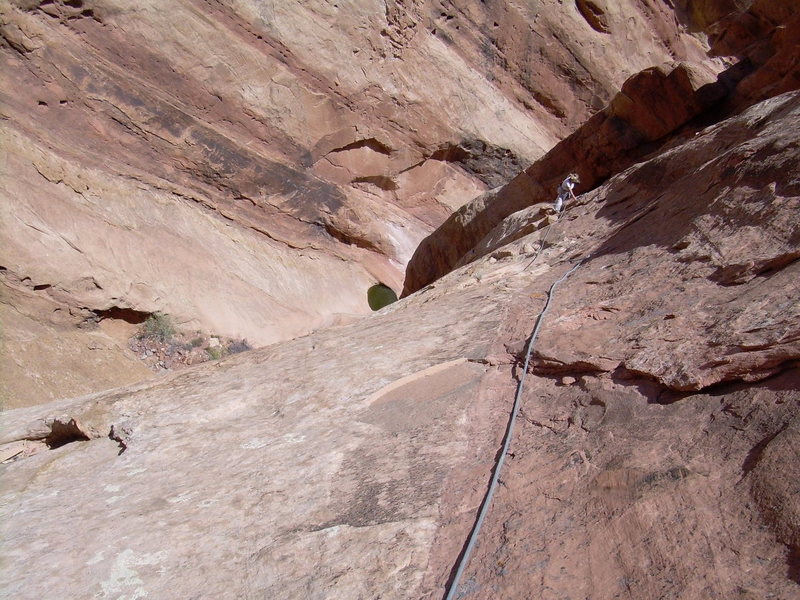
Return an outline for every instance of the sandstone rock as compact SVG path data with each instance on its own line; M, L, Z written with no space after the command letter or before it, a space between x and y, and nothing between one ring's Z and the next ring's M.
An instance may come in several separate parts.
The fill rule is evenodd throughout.
M796 3L779 0L756 0L745 2L736 2L736 10L725 13L732 2L698 2L692 4L711 6L712 17L701 19L701 26L708 33L712 54L720 56L736 56L744 58L735 68L736 73L731 79L735 88L724 109L728 113L737 111L756 102L800 87L800 69L795 58L798 51L798 27L800 16L800 8Z
M633 383L572 392L542 385L531 391L519 433L510 467L493 505L493 512L460 589L477 598L526 598L532 594L611 598L620 593L645 598L656 587L663 598L795 596L798 586L791 576L791 552L774 538L759 516L752 522L754 506L747 486L739 484L742 461L758 442L758 434L737 429L743 423L723 410L719 403L737 398L755 412L750 424L774 433L787 413L766 409L770 400L753 390L725 388L717 395L699 395L665 406L647 402L647 384ZM769 399L790 398L798 382L797 373L774 380ZM714 567L699 567L704 562L689 557L713 557ZM553 420L566 414L566 427ZM771 563L753 559L757 554ZM791 453L781 455L789 461Z
M714 70L681 63L676 65L654 67L635 75L624 84L622 90L604 110L595 115L576 131L500 190L490 191L465 205L448 218L443 225L421 243L408 265L404 287L404 295L418 290L457 265L481 255L481 249L490 247L498 240L505 240L503 231L509 227L501 225L499 231L493 231L506 217L524 209L536 212L535 204L554 201L555 191L563 178L573 170L582 177L578 190L589 189L612 173L627 167L649 150L647 142L655 142L720 100L725 94L724 86L717 82ZM523 213L516 218L527 218ZM511 229L520 230L512 224Z
M595 297L594 310L572 317L570 326L582 329L581 343L565 345L554 339L560 350L556 355L544 355L553 368L577 362L605 370L616 361L630 370L651 376L675 391L697 390L721 381L766 376L794 354L794 342L772 326L795 313L795 307L779 299L772 306L745 292L743 286L756 284L764 274L776 274L772 280L778 298L790 298L797 257L797 231L792 214L797 202L796 154L790 145L781 150L770 150L799 133L792 121L798 113L798 92L769 100L649 161L643 162L611 180L587 196L587 202L602 201L602 207L596 212L587 205L576 208L576 220L559 223L549 239L563 235L573 254L596 236L592 225L583 225L582 214L594 214L596 227L606 218L620 229L588 259L597 264L598 277L586 280L616 288L616 292ZM660 248L667 248L675 262L663 273L669 289L695 290L675 305L649 283L656 274L648 265ZM637 328L636 343L643 349L623 356L610 351L612 331L622 323ZM713 289L715 294L731 294L725 305L729 310L711 313L691 308ZM714 340L712 350L695 348L676 332L682 330L704 329L706 337ZM637 304L651 297L653 310L634 317L625 307L630 302ZM763 324L750 331L739 324L751 315ZM655 337L661 340L658 354L643 350ZM626 252L625 276L618 273L618 253ZM770 222L762 234L755 223ZM684 275L689 271L704 274L702 278ZM652 233L634 234L644 228ZM606 315L598 320L598 309ZM604 366L600 359L612 361Z
M651 67L629 78L607 106L499 191L490 191L466 204L429 237L423 240L409 264L404 285L404 295L420 289L455 266L481 255L474 251L466 257L502 220L517 211L537 203L552 201L559 183L569 172L577 171L582 178L577 193L591 188L655 150L668 134L684 126L706 110L711 122L721 114L732 114L769 97L800 88L800 66L796 59L800 45L797 3L761 0L744 7L734 2L685 2L698 21L712 33L712 54L743 59L720 73L720 65L701 61Z
M0 195L2 206L2 265L9 276L33 282L65 314L96 314L113 309L169 313L183 326L263 345L307 333L347 315L367 314L366 289L379 281L400 291L405 265L419 242L464 202L502 183L603 106L629 75L666 60L704 60L704 42L679 26L671 7L629 0L613 5L452 3L435 0L333 3L319 1L198 3L187 0L135 4L118 0L67 1L1 0L0 45L4 158ZM35 374L45 378L51 363L22 362L18 375L43 399L73 393L37 384ZM49 313L25 312L51 336Z
M798 590L796 484L800 339L797 215L800 199L798 135L800 92L768 100L616 175L587 195L566 220L551 225L550 242L533 265L524 253L492 262L485 256L440 278L435 284L359 321L111 392L2 413L0 439L2 479L3 595L16 598L104 596L119 597L443 598L491 476L522 368L519 357L553 283L583 257L583 262L557 287L537 338L515 434L499 486L457 593L476 598L582 597L691 598L795 597ZM43 442L23 458L17 445L52 439L58 428L61 446L51 449Z
M682 9L686 11L686 16L691 26L701 30L709 30L723 19L744 11L748 5L753 3L752 0L680 0L679 4Z
M724 89L716 83L715 72L703 69L684 63L674 67L670 65L664 65L644 70L625 82L620 93L613 98L605 116L611 119L620 119L632 129L630 136L646 142L655 141L674 131L689 120L721 99L724 94Z
M796 500L800 491L797 467L800 456L799 448L800 437L796 428L792 428L787 425L776 434L768 436L754 449L743 467L751 484L751 493L754 500L761 510L765 520L775 532L778 539L796 553L800 550L800 508Z
M735 90L735 95L731 102L733 107L747 106L762 99L788 91L800 88L800 70L796 58L800 49L800 13L795 12L794 16L788 19L775 29L771 36L770 47L751 59L759 65L758 69L742 80Z
M124 340L135 332L135 327L116 321L104 321L91 327L78 329L75 325L82 320L66 315L62 305L50 299L46 290L35 290L17 286L9 287L0 285L0 321L2 325L2 351L5 359L0 362L0 403L3 409L17 408L133 383L147 378L151 375L126 346ZM41 316L48 315L43 323Z
M546 231L546 227L553 224L557 221L557 217L550 213L551 209L544 210L540 207L529 207L511 214L507 217L475 246L464 254L456 266L467 264L477 258L504 246L524 237L528 240L533 232L539 232L540 236L536 244L526 243L528 254L535 254L544 241L543 235Z

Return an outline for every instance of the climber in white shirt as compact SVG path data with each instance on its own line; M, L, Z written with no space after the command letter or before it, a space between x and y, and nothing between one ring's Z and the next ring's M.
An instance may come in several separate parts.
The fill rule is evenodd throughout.
M576 184L580 182L579 176L575 173L571 173L560 185L557 191L557 197L554 206L556 213L560 213L563 205L570 197L574 200L577 200L573 190Z

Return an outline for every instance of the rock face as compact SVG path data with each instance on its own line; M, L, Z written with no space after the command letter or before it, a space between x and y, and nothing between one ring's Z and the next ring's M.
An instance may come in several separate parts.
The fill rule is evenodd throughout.
M461 207L440 227L420 244L410 262L404 285L405 295L420 289L456 266L473 260L487 245L489 234L512 214L538 203L553 201L559 184L571 172L577 172L581 178L577 193L591 189L612 175L655 152L679 133L683 136L693 135L704 126L759 100L800 87L800 66L797 61L800 41L796 36L800 14L796 5L791 3L754 2L748 11L735 13L707 27L714 33L712 51L741 57L741 61L720 72L708 64L671 63L647 69L630 77L607 106L501 189L487 192ZM700 3L690 3L694 15L689 22L704 22L724 10L722 6L700 8ZM747 34L741 32L742 23L748 24Z
M71 318L75 359L88 361L89 340L76 326L125 314L169 313L184 327L267 345L368 311L365 290L379 281L400 292L405 264L420 241L461 204L512 177L605 104L629 75L667 60L708 61L702 40L687 32L668 2L500 3L374 0L343 3L169 0L131 3L119 0L1 0L0 5L0 112L3 117L2 236L3 302L33 321L11 337L43 343ZM19 373L71 375L58 359L22 364ZM6 403L37 402L39 391L22 398L8 389ZM72 388L46 391L46 395L74 393ZM33 375L19 389L39 385Z
M800 383L800 235L796 217L800 208L800 92L766 100L614 175L559 218L438 279L434 284L362 320L112 392L2 414L2 559L7 572L3 592L7 598L78 597L117 598L443 598L487 485L505 432L528 338L553 282L578 265L555 291L534 348L514 437L498 491L458 590L462 598L794 598L800 593L797 488ZM549 240L540 253L536 250L545 232Z
M0 365L0 396L4 409L47 402L61 398L82 395L98 390L136 382L149 378L153 373L126 348L124 340L136 333L136 326L119 319L107 319L91 326L76 327L74 318L63 311L63 306L46 298L21 282L15 282L15 288L6 288L0 303L0 322L2 326L2 348L4 359ZM50 313L50 318L43 323L40 315Z
M568 173L575 172L582 178L577 190L589 189L611 174L628 166L647 152L650 143L654 143L725 97L724 85L716 81L715 72L700 70L685 63L675 65L663 65L640 72L627 81L605 109L597 113L575 132L515 178L505 187L487 192L461 207L419 245L409 264L404 285L405 295L420 289L456 266L472 260L481 252L491 248L492 233L508 216L535 204L554 200L556 189Z

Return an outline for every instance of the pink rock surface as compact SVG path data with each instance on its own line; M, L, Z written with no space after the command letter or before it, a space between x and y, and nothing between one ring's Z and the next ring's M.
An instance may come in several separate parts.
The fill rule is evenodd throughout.
M796 478L800 341L798 237L800 92L770 99L612 177L549 226L549 243L531 265L540 228L446 275L432 285L365 319L113 392L4 412L2 418L2 530L3 592L8 598L77 597L120 598L442 598L491 476L520 374L522 351L552 284L580 259L584 262L557 288L534 350L516 430L500 485L458 592L463 598L795 598L800 590Z
M379 281L400 292L405 265L419 243L459 205L512 177L605 104L629 75L667 60L707 61L702 37L687 32L667 3L630 0L620 3L504 3L415 1L285 2L170 0L131 3L119 0L3 0L0 4L0 94L3 134L1 255L9 299L34 321L13 336L43 344L58 334L40 305L54 303L77 324L113 309L169 313L184 327L264 345L367 313L366 289ZM4 393L25 404L91 387L90 378L66 390L44 389L34 375L53 372L61 382L78 372L31 358L13 375L26 381ZM13 281L30 281L37 300L19 295ZM89 360L82 341L72 345L77 362ZM113 362L128 372L124 356L116 356L105 374L113 380Z
M721 20L719 16L731 7L727 2L705 2L689 3L691 11L715 17L691 17L708 24L713 43L712 53L729 55L730 65L724 70L707 62L664 63L644 70L630 77L606 106L505 186L477 197L460 208L419 245L408 265L403 293L408 294L420 289L456 266L474 259L504 220L518 211L543 202L553 203L559 183L571 172L578 172L582 181L575 190L579 193L591 189L612 175L649 156L678 137L694 136L705 124L719 120L722 115L735 113L756 102L800 87L800 63L795 59L798 54L797 25L800 7L794 3L765 1L752 3L748 10L737 10ZM746 34L736 28L742 23L747 23Z

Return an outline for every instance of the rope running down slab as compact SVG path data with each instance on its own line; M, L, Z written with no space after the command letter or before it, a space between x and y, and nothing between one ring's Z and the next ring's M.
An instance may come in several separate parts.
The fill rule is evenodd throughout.
M582 259L550 286L545 305L538 317L534 328L527 345L524 365L518 385L502 448L495 466L489 488L483 501L478 516L460 560L445 600L453 600L456 596L460 579L465 569L472 551L477 541L479 532L487 514L512 440L515 421L519 412L524 384L534 344L552 300L556 287L565 280L583 263ZM538 257L538 253L534 259Z

